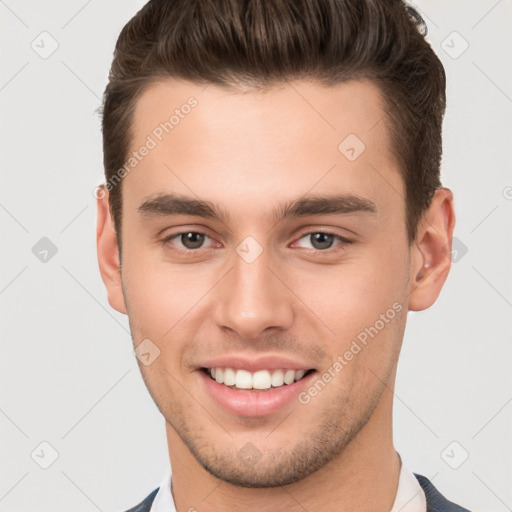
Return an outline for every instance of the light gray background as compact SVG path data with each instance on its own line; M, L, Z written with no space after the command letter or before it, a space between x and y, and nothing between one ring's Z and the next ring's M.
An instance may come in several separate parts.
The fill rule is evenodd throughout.
M110 308L97 267L95 243L95 202L92 191L103 177L100 124L97 112L111 60L114 44L123 25L144 4L141 0L0 1L1 38L0 42L1 164L0 218L2 229L2 272L0 278L2 340L0 416L1 450L0 511L121 511L133 506L157 485L168 464L163 420L147 392L133 354L127 319ZM450 499L474 510L503 512L512 509L511 474L512 445L511 326L511 213L512 209L511 142L512 82L510 51L512 0L454 1L419 1L419 6L428 24L430 41L446 67L448 106L444 127L443 181L455 192L457 217L455 262L439 301L427 312L410 314L396 388L395 443L409 469L427 476ZM48 237L59 251L42 263L31 250L42 237ZM31 46L47 52L53 43L44 30L59 44L56 51L45 60ZM51 450L40 443L47 441L59 454L48 470L39 466L51 461ZM470 457L457 469L451 469L463 460L466 450Z

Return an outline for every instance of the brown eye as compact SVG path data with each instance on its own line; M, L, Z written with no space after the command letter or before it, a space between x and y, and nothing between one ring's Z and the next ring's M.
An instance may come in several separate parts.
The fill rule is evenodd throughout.
M311 232L307 233L304 233L300 239L301 241L304 240L301 245L303 248L322 252L322 251L326 252L333 247L342 246L352 243L352 241L342 236L325 232Z
M180 237L180 241L186 249L197 249L201 247L205 239L206 235L200 233L194 232L188 232L177 235Z
M161 241L167 249L177 252L181 252L194 251L203 248L204 239L211 239L206 234L197 232L180 232L167 237Z
M329 248L333 245L334 241L334 235L323 233L314 233L309 235L312 246L316 249L320 249L320 250Z

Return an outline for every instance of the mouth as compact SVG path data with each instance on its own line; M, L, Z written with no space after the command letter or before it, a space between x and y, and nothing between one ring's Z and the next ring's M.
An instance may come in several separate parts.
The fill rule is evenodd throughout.
M264 369L252 372L246 369L242 369L227 367L215 367L211 368L201 368L201 371L207 375L212 380L226 387L234 390L267 391L277 388L281 388L285 386L289 386L308 377L316 369L289 369L285 368L279 369Z
M266 369L261 364L249 370L250 364L245 365L239 364L237 368L230 366L206 366L198 368L201 386L204 392L220 410L236 417L257 418L263 419L270 418L275 414L285 414L294 403L299 404L298 397L313 381L318 372L316 369L276 367L277 362L275 367ZM301 411L305 410L301 406Z

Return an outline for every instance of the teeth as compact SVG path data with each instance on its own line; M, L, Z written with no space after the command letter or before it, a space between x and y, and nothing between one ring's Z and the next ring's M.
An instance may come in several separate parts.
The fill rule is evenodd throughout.
M223 383L228 386L232 386L235 385L236 381L236 375L234 370L230 368L226 368L224 371L224 381Z
M271 376L269 371L265 370L261 370L254 373L252 377L252 387L255 389L269 389L271 386Z
M299 380L305 375L306 371L304 370L299 370L295 372L295 381L297 381Z
M275 370L272 375L271 380L271 385L274 387L279 387L283 385L284 383L284 374L283 370Z
M245 370L239 370L236 372L235 381L235 387L239 388L240 389L251 389L252 387L252 376L250 372Z
M295 371L293 370L287 370L284 375L284 383L288 385L294 382L295 378Z
M280 387L284 385L289 385L303 378L307 370L278 369L276 370L260 370L253 373L246 370L240 369L236 370L231 368L209 368L208 372L216 382L229 386L234 386L239 389L253 389L264 390L273 387Z

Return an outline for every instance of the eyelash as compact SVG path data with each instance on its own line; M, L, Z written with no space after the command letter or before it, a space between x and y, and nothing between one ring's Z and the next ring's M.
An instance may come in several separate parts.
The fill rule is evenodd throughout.
M307 251L317 253L328 253L334 251L336 247L343 245L352 244L353 240L346 238L346 237L325 231L311 231L302 233L297 240L300 240L309 235L318 234L331 235L340 242L336 245L326 249L312 249L306 248ZM211 239L206 233L191 230L176 233L167 237L162 240L162 244L165 246L170 246L172 240L180 237L184 234L192 233L204 236ZM179 249L171 248L172 251L183 254L195 253L205 248L201 247L196 249Z

